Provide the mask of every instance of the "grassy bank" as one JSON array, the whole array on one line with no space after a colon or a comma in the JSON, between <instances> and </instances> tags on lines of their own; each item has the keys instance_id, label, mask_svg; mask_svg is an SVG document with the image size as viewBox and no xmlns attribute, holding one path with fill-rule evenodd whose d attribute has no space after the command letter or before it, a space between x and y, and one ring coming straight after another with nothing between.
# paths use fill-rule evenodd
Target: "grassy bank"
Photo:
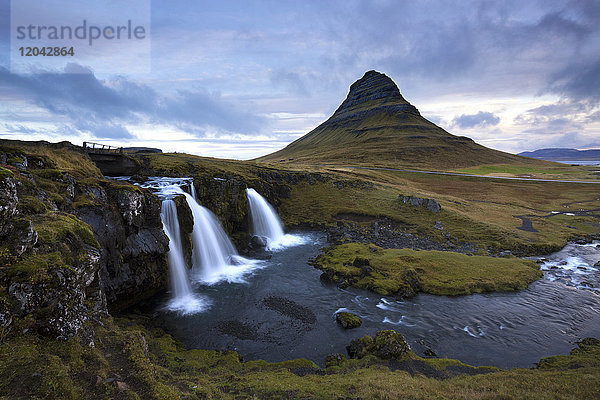
<instances>
[{"instance_id":1,"label":"grassy bank","mask_svg":"<svg viewBox=\"0 0 600 400\"><path fill-rule=\"evenodd\" d=\"M482 256L468 256L463 254L445 251L417 251L409 249L383 249L373 245L361 243L348 243L328 248L312 262L314 266L324 271L331 280L347 285L370 290L383 295L413 295L416 291L437 295L463 295L475 293L498 291L512 291L526 288L528 284L541 277L542 273L534 262L513 257L505 258Z\"/></svg>"},{"instance_id":2,"label":"grassy bank","mask_svg":"<svg viewBox=\"0 0 600 400\"><path fill-rule=\"evenodd\" d=\"M558 356L542 359L539 368L502 371L486 368L472 368L455 360L437 359L423 359L409 352L396 362L416 365L428 374L439 374L447 379L436 379L419 374L412 376L403 370L391 371L392 363L369 356L359 359L342 361L321 371L309 360L294 360L278 363L258 361L241 362L238 353L203 350L187 350L179 343L159 329L143 327L144 319L132 319L104 320L102 327L97 327L93 346L82 345L79 336L66 341L55 341L28 334L8 339L0 344L0 397L13 399L18 398L71 399L85 398L148 399L242 399L249 398L272 399L327 399L336 398L393 399L400 398L499 399L523 398L536 399L573 399L596 398L600 395L600 347L597 341L587 339L567 356Z\"/></svg>"}]
</instances>

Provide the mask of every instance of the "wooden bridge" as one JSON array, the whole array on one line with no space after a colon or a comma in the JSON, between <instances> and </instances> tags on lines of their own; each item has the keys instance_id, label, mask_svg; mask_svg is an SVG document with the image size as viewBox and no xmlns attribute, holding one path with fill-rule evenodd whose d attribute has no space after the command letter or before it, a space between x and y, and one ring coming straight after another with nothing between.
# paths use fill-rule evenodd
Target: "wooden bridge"
<instances>
[{"instance_id":1,"label":"wooden bridge","mask_svg":"<svg viewBox=\"0 0 600 400\"><path fill-rule=\"evenodd\" d=\"M131 175L135 174L139 169L139 163L131 157L127 155L123 148L102 144L90 142L83 142L83 149L104 175L110 176Z\"/></svg>"},{"instance_id":2,"label":"wooden bridge","mask_svg":"<svg viewBox=\"0 0 600 400\"><path fill-rule=\"evenodd\" d=\"M121 154L124 152L123 147L118 147L102 144L90 142L83 142L83 150L89 154L114 154L116 153Z\"/></svg>"}]
</instances>

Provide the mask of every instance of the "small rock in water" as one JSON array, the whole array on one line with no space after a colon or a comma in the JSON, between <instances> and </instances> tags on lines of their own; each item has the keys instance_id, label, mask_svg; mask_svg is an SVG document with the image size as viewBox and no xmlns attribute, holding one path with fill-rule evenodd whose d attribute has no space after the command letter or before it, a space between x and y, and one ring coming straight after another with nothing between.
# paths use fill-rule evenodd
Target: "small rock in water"
<instances>
[{"instance_id":1,"label":"small rock in water","mask_svg":"<svg viewBox=\"0 0 600 400\"><path fill-rule=\"evenodd\" d=\"M432 349L428 348L424 351L424 356L427 357L437 357L437 355Z\"/></svg>"},{"instance_id":2,"label":"small rock in water","mask_svg":"<svg viewBox=\"0 0 600 400\"><path fill-rule=\"evenodd\" d=\"M336 322L340 325L345 329L351 329L362 326L362 320L356 315L351 313L345 312L340 312L336 314Z\"/></svg>"},{"instance_id":3,"label":"small rock in water","mask_svg":"<svg viewBox=\"0 0 600 400\"><path fill-rule=\"evenodd\" d=\"M265 237L256 235L250 239L250 244L249 244L251 248L256 249L265 248L267 245L267 240Z\"/></svg>"},{"instance_id":4,"label":"small rock in water","mask_svg":"<svg viewBox=\"0 0 600 400\"><path fill-rule=\"evenodd\" d=\"M568 264L567 261L562 261L557 264L560 266L564 266Z\"/></svg>"}]
</instances>

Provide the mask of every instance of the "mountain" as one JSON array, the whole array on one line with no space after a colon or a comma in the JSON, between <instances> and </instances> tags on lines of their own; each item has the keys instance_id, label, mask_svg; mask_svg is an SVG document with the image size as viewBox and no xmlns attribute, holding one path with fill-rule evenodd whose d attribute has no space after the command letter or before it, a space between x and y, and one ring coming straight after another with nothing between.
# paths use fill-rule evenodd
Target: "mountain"
<instances>
[{"instance_id":1,"label":"mountain","mask_svg":"<svg viewBox=\"0 0 600 400\"><path fill-rule=\"evenodd\" d=\"M525 164L534 164L542 162L487 148L476 143L470 138L452 135L421 116L417 108L404 99L395 83L387 75L374 71L367 71L363 77L351 85L348 95L331 117L309 133L293 142L283 149L257 159L259 161L303 163L312 164L333 164L444 169L458 168L484 164L512 163Z\"/></svg>"},{"instance_id":2,"label":"mountain","mask_svg":"<svg viewBox=\"0 0 600 400\"><path fill-rule=\"evenodd\" d=\"M567 148L546 148L525 152L519 153L519 155L538 159L557 161L600 161L600 149L582 150Z\"/></svg>"}]
</instances>

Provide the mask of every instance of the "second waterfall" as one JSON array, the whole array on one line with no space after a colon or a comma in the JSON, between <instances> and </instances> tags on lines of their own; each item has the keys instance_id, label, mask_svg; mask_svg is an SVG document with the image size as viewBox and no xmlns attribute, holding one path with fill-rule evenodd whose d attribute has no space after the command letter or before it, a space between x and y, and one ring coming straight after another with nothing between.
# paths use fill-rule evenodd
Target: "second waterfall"
<instances>
[{"instance_id":1,"label":"second waterfall","mask_svg":"<svg viewBox=\"0 0 600 400\"><path fill-rule=\"evenodd\" d=\"M246 189L252 224L252 234L260 237L266 239L266 250L278 250L285 247L301 244L305 242L304 237L284 233L283 226L274 208L253 188Z\"/></svg>"}]
</instances>

